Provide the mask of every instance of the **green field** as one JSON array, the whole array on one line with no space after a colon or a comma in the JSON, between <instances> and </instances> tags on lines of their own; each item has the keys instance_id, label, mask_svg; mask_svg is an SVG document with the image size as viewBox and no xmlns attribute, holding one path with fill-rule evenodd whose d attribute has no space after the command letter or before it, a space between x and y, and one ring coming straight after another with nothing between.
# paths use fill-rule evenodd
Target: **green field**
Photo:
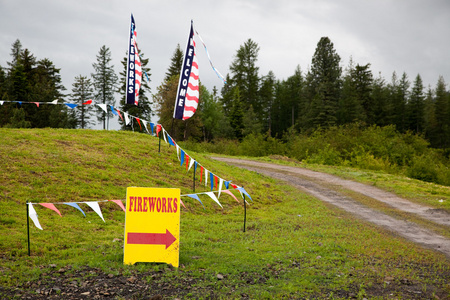
<instances>
[{"instance_id":1,"label":"green field","mask_svg":"<svg viewBox=\"0 0 450 300\"><path fill-rule=\"evenodd\" d=\"M143 134L119 131L36 129L0 129L0 205L0 251L1 261L0 298L82 298L147 299L156 295L169 299L181 298L210 299L305 299L348 299L445 299L450 297L450 260L441 254L423 248L323 203L285 184L261 175L211 160L207 154L187 152L210 171L245 188L253 200L247 208L247 228L243 233L244 210L242 200L238 204L232 197L223 194L220 198L223 209L206 196L200 196L205 208L197 200L182 197L186 207L181 210L180 266L177 270L164 264L141 263L131 266L123 266L124 212L113 202L100 203L105 222L93 211L83 206L86 217L70 206L58 205L63 217L39 205L35 205L43 231L30 224L31 256L28 256L26 202L45 203L124 199L128 186L181 188L181 194L192 193L193 169L187 172L177 159L176 149L163 142L158 153L158 138ZM309 166L350 178L371 183L395 192L404 197L437 208L449 210L450 195L449 188L393 175L351 169ZM206 187L197 181L196 192L207 191Z\"/></svg>"}]
</instances>

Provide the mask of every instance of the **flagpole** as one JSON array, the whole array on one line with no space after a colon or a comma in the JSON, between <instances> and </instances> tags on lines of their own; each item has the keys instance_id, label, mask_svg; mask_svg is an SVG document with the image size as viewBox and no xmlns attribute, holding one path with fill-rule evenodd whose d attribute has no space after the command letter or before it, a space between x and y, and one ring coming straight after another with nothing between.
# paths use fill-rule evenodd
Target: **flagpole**
<instances>
[{"instance_id":1,"label":"flagpole","mask_svg":"<svg viewBox=\"0 0 450 300\"><path fill-rule=\"evenodd\" d=\"M27 233L28 249L28 255L31 256L30 251L30 240L29 223L29 205L27 200L26 205L27 221Z\"/></svg>"},{"instance_id":2,"label":"flagpole","mask_svg":"<svg viewBox=\"0 0 450 300\"><path fill-rule=\"evenodd\" d=\"M244 224L243 231L245 234L246 230L246 202L245 195L243 192L244 206Z\"/></svg>"},{"instance_id":3,"label":"flagpole","mask_svg":"<svg viewBox=\"0 0 450 300\"><path fill-rule=\"evenodd\" d=\"M195 172L196 170L195 163L194 161L194 165L193 180L193 191L195 194Z\"/></svg>"}]
</instances>

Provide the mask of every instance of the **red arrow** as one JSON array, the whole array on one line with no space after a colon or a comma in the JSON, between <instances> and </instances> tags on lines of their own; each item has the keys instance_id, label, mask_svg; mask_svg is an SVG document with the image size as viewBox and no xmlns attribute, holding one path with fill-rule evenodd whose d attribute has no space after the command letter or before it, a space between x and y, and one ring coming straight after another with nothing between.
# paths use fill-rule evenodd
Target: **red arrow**
<instances>
[{"instance_id":1,"label":"red arrow","mask_svg":"<svg viewBox=\"0 0 450 300\"><path fill-rule=\"evenodd\" d=\"M128 236L127 243L130 244L142 244L161 245L165 245L167 249L172 243L176 241L176 239L166 228L166 233L142 233L128 232Z\"/></svg>"}]
</instances>

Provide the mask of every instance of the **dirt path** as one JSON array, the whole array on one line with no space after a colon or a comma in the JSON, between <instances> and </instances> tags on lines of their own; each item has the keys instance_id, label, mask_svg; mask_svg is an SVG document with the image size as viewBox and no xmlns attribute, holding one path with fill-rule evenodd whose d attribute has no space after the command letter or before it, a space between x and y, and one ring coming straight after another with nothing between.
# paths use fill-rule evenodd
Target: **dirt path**
<instances>
[{"instance_id":1,"label":"dirt path","mask_svg":"<svg viewBox=\"0 0 450 300\"><path fill-rule=\"evenodd\" d=\"M450 215L444 211L441 211L417 204L375 187L352 181L343 179L332 175L309 170L303 168L287 166L283 166L267 163L229 158L213 157L214 159L263 174L271 177L289 182L290 184L303 190L315 197L323 201L334 205L361 218L391 231L409 240L441 252L450 257L450 239L437 234L414 223L397 219L375 210L364 205L327 187L331 184L345 188L359 193L389 205L395 209L414 214L420 217L441 225L450 226Z\"/></svg>"}]
</instances>

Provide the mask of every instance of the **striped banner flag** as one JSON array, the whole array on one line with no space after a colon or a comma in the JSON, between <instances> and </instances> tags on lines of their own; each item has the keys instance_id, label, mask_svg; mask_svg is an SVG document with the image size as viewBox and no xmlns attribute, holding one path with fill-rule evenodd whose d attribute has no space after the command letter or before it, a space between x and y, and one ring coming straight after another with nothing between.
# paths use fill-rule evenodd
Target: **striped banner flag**
<instances>
[{"instance_id":1,"label":"striped banner flag","mask_svg":"<svg viewBox=\"0 0 450 300\"><path fill-rule=\"evenodd\" d=\"M191 20L191 27L181 72L177 92L173 118L185 120L193 116L198 106L199 98L199 74L197 58L195 48L193 23Z\"/></svg>"},{"instance_id":2,"label":"striped banner flag","mask_svg":"<svg viewBox=\"0 0 450 300\"><path fill-rule=\"evenodd\" d=\"M127 70L126 93L126 103L138 105L139 95L139 91L141 86L142 74L141 64L138 51L136 40L137 35L135 23L133 15L131 15L131 21L129 41L129 48L127 60Z\"/></svg>"}]
</instances>

